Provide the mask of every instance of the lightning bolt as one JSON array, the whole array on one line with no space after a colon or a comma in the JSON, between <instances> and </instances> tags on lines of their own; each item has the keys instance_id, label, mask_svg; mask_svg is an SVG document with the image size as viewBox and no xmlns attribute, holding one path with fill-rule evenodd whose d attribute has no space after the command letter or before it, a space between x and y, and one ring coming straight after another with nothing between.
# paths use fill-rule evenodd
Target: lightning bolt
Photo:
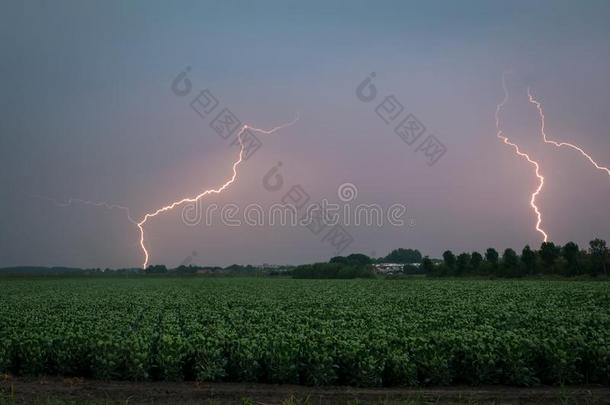
<instances>
[{"instance_id":1,"label":"lightning bolt","mask_svg":"<svg viewBox=\"0 0 610 405\"><path fill-rule=\"evenodd\" d=\"M610 177L610 170L606 167L601 166L588 154L582 149L578 146L570 143L564 142L558 142L548 139L545 130L545 116L540 102L536 100L533 96L529 87L528 86L527 91L530 103L535 104L540 117L541 123L541 132L545 143L554 145L559 148L564 146L575 150L579 152L583 156L597 169L605 172Z\"/></svg>"},{"instance_id":2,"label":"lightning bolt","mask_svg":"<svg viewBox=\"0 0 610 405\"><path fill-rule=\"evenodd\" d=\"M236 181L238 174L238 166L243 162L245 147L243 140L243 135L246 130L266 135L270 135L280 130L294 125L299 119L299 113L293 120L285 124L280 125L268 130L258 128L247 125L243 125L239 130L237 136L240 146L238 157L232 166L232 175L228 180L218 187L206 190L195 196L180 199L144 215L141 220L137 221L132 218L129 208L117 204L113 204L105 202L97 202L74 198L70 199L66 202L59 202L53 199L45 197L36 197L53 202L56 206L67 207L76 204L82 204L105 208L110 210L115 209L119 209L125 211L129 221L137 227L139 231L139 244L144 256L143 267L145 270L148 265L150 255L145 245L145 235L144 226L150 219L155 217L164 212L169 211L187 202L194 203L206 196L210 194L220 194Z\"/></svg>"},{"instance_id":3,"label":"lightning bolt","mask_svg":"<svg viewBox=\"0 0 610 405\"><path fill-rule=\"evenodd\" d=\"M538 162L534 160L527 154L521 151L518 145L512 142L504 135L500 125L500 111L508 101L508 91L506 86L505 73L502 76L502 86L504 93L504 98L501 103L496 106L495 119L497 132L496 136L506 144L512 147L517 155L526 159L535 169L535 174L539 181L536 190L531 194L530 205L535 213L537 218L535 228L542 236L545 243L548 239L548 234L541 228L542 216L541 212L536 204L536 199L540 193L544 185L544 178L540 172L540 166Z\"/></svg>"},{"instance_id":4,"label":"lightning bolt","mask_svg":"<svg viewBox=\"0 0 610 405\"><path fill-rule=\"evenodd\" d=\"M72 198L64 202L59 201L52 198L41 196L33 196L33 197L49 201L59 207L67 207L71 206L75 204L88 205L93 206L99 208L104 208L109 210L118 209L124 211L129 221L135 225L138 223L131 215L130 208L116 204L105 202L99 202L80 199L76 198Z\"/></svg>"},{"instance_id":5,"label":"lightning bolt","mask_svg":"<svg viewBox=\"0 0 610 405\"><path fill-rule=\"evenodd\" d=\"M272 134L282 129L295 124L299 118L298 113L294 120L290 122L273 128L269 130L265 130L253 127L244 124L240 129L237 136L240 144L240 151L237 159L232 166L232 175L227 181L217 188L209 189L202 192L194 197L177 200L150 213L146 213L142 219L136 225L140 232L140 246L144 255L143 269L147 267L149 259L149 253L145 245L145 239L144 226L148 220L164 212L171 210L180 205L186 203L194 203L198 201L202 198L210 194L219 194L229 187L237 178L238 173L237 168L243 162L244 145L242 137L243 133L248 129L252 131L267 135Z\"/></svg>"}]
</instances>

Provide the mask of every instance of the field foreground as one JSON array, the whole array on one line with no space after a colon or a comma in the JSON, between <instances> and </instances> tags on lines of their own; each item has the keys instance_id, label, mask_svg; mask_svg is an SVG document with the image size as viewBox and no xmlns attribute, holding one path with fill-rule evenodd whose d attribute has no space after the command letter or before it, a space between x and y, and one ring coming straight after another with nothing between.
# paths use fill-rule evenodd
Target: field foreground
<instances>
[{"instance_id":1,"label":"field foreground","mask_svg":"<svg viewBox=\"0 0 610 405\"><path fill-rule=\"evenodd\" d=\"M0 373L16 376L60 375L105 380L183 380L316 385L344 385L366 387L499 384L525 386L548 385L608 385L610 373L610 293L607 282L429 280L310 280L227 278L130 278L75 278L2 279L0 302Z\"/></svg>"},{"instance_id":2,"label":"field foreground","mask_svg":"<svg viewBox=\"0 0 610 405\"><path fill-rule=\"evenodd\" d=\"M44 377L39 379L9 378L0 381L0 405L32 404L37 405L69 405L168 404L205 404L209 405L232 404L248 405L261 404L300 405L343 404L347 405L368 404L386 405L395 404L408 405L441 404L488 405L565 404L601 405L610 403L610 387L549 387L523 388L496 386L423 388L365 388L343 387L309 387L294 385L275 385L240 383L158 382L126 382L51 378Z\"/></svg>"}]
</instances>

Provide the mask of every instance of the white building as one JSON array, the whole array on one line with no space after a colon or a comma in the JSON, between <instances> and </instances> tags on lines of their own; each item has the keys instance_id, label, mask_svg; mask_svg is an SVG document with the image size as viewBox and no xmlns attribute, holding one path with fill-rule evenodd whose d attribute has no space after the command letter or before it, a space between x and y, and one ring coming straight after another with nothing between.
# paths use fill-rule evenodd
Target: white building
<instances>
[{"instance_id":1,"label":"white building","mask_svg":"<svg viewBox=\"0 0 610 405\"><path fill-rule=\"evenodd\" d=\"M405 265L411 265L409 266L419 267L421 263L410 263L406 264L398 263L378 263L373 265L377 273L386 274L402 273Z\"/></svg>"}]
</instances>

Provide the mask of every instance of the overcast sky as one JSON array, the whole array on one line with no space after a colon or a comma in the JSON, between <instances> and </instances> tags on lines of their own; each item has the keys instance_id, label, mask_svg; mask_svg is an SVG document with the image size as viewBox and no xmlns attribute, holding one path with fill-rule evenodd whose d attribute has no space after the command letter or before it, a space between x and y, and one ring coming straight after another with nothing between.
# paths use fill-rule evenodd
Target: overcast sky
<instances>
[{"instance_id":1,"label":"overcast sky","mask_svg":"<svg viewBox=\"0 0 610 405\"><path fill-rule=\"evenodd\" d=\"M354 241L343 250L380 256L397 247L411 247L436 257L444 250L467 251L541 244L528 198L538 183L531 166L496 138L494 111L503 97L500 77L506 70L510 99L500 117L506 134L540 162L546 182L538 200L543 216L543 227L558 244L572 239L584 247L594 236L610 239L608 212L610 179L574 152L542 144L538 116L525 91L529 84L545 108L548 137L578 143L604 165L610 166L610 24L609 1L420 1L309 1L209 2L129 1L4 1L0 7L0 191L0 265L58 265L92 267L122 267L142 265L138 231L122 211L79 205L60 207L42 197L63 201L73 198L114 203L129 207L135 219L170 202L219 185L228 179L238 150L210 128L210 120L226 106L243 122L267 129L301 116L296 124L261 140L264 145L241 166L237 181L221 195L206 197L202 204L272 205L294 185L299 185L314 199L338 203L337 187L349 182L359 190L353 204L406 205L405 226L345 226ZM268 226L184 225L180 208L149 220L145 227L151 262L174 266L183 262L217 265L236 263L302 263L328 259L337 252L328 240L304 227ZM393 132L397 121L387 124L374 112L377 105L391 94L405 107L401 119L411 112L426 128L426 133L411 146ZM212 115L202 119L188 104L206 88L220 101ZM417 147L432 133L448 150L432 167ZM373 71L377 97L367 104L356 97L356 87ZM269 192L263 185L263 176L280 161L283 189ZM172 80L188 67L192 90L184 97L172 92Z\"/></svg>"}]
</instances>

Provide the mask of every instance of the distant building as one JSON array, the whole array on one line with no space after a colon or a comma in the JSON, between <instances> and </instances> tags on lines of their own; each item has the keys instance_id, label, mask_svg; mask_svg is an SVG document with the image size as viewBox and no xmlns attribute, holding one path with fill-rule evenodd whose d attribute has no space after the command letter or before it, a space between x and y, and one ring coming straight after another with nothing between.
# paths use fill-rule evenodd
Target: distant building
<instances>
[{"instance_id":1,"label":"distant building","mask_svg":"<svg viewBox=\"0 0 610 405\"><path fill-rule=\"evenodd\" d=\"M373 265L376 272L382 274L389 274L402 273L404 266L408 265L410 266L419 267L422 263L410 263L406 264L398 263L378 263Z\"/></svg>"},{"instance_id":2,"label":"distant building","mask_svg":"<svg viewBox=\"0 0 610 405\"><path fill-rule=\"evenodd\" d=\"M201 268L196 271L196 274L211 274L216 272L214 268Z\"/></svg>"},{"instance_id":3,"label":"distant building","mask_svg":"<svg viewBox=\"0 0 610 405\"><path fill-rule=\"evenodd\" d=\"M272 264L266 263L264 263L261 265L256 266L257 269L262 270L284 270L288 267L285 265Z\"/></svg>"},{"instance_id":4,"label":"distant building","mask_svg":"<svg viewBox=\"0 0 610 405\"><path fill-rule=\"evenodd\" d=\"M403 264L393 263L379 263L373 265L376 271L377 272L383 274L391 274L401 272L404 266Z\"/></svg>"}]
</instances>

